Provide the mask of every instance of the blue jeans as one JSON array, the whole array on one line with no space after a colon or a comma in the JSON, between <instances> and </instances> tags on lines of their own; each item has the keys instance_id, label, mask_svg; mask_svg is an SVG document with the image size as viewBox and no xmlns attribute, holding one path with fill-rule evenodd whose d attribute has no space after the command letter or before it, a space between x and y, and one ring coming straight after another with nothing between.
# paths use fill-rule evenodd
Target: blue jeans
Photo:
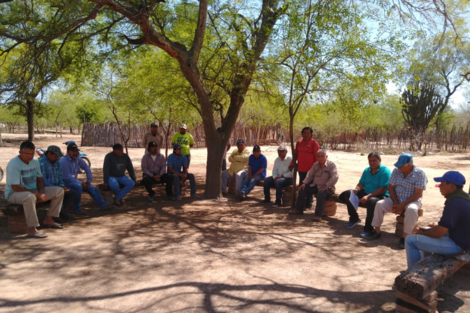
<instances>
[{"instance_id":1,"label":"blue jeans","mask_svg":"<svg viewBox=\"0 0 470 313\"><path fill-rule=\"evenodd\" d=\"M263 176L262 178L261 175L257 175L257 176L253 177L250 179L248 175L244 180L243 180L241 189L240 190L245 196L249 194L252 190L259 182L263 180Z\"/></svg>"},{"instance_id":2,"label":"blue jeans","mask_svg":"<svg viewBox=\"0 0 470 313\"><path fill-rule=\"evenodd\" d=\"M448 237L448 234L440 238L433 238L423 235L412 234L406 237L405 242L407 262L408 267L410 267L419 261L423 258L432 253L444 255L450 255L458 253L463 251L453 240Z\"/></svg>"},{"instance_id":3,"label":"blue jeans","mask_svg":"<svg viewBox=\"0 0 470 313\"><path fill-rule=\"evenodd\" d=\"M75 198L73 206L73 211L77 212L81 209L80 205L81 201L81 197L83 189L81 183L82 182L76 181L75 182L69 183L66 182L64 183L66 187L71 189L75 191ZM100 208L104 208L107 204L102 197L98 189L96 189L91 183L86 191L98 204Z\"/></svg>"},{"instance_id":4,"label":"blue jeans","mask_svg":"<svg viewBox=\"0 0 470 313\"><path fill-rule=\"evenodd\" d=\"M123 199L133 188L135 186L135 182L131 179L125 175L120 177L116 177L110 176L108 180L108 185L115 195L115 199L119 200ZM120 185L121 185L125 186L121 189L120 190Z\"/></svg>"},{"instance_id":5,"label":"blue jeans","mask_svg":"<svg viewBox=\"0 0 470 313\"><path fill-rule=\"evenodd\" d=\"M292 185L293 181L292 178L280 178L274 182L274 178L275 177L271 176L264 179L264 192L265 200L271 201L270 200L270 190L271 186L275 186L276 188L276 198L275 202L277 203L281 203L282 196L283 192L283 189L285 186Z\"/></svg>"},{"instance_id":6,"label":"blue jeans","mask_svg":"<svg viewBox=\"0 0 470 313\"><path fill-rule=\"evenodd\" d=\"M178 197L182 196L181 195L180 182L180 176L179 176L176 174L168 174L173 176L173 180L175 196ZM196 193L196 186L195 177L193 174L189 173L187 174L187 178L190 182L190 192L191 196L194 196Z\"/></svg>"}]
</instances>

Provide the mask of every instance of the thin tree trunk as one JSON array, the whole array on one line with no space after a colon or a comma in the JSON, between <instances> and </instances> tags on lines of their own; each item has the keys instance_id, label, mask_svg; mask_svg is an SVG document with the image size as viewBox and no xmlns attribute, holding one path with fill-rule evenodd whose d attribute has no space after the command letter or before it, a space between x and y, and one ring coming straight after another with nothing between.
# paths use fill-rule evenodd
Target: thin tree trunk
<instances>
[{"instance_id":1,"label":"thin tree trunk","mask_svg":"<svg viewBox=\"0 0 470 313\"><path fill-rule=\"evenodd\" d=\"M26 102L27 106L26 114L27 119L28 129L28 141L29 141L33 142L34 138L34 100L29 99L28 98Z\"/></svg>"}]
</instances>

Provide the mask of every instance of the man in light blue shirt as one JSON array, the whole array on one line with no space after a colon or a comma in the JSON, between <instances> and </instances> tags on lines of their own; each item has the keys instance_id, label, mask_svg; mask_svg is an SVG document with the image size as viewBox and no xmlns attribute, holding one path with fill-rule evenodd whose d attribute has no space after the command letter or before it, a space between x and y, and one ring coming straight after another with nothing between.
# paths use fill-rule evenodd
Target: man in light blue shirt
<instances>
[{"instance_id":1,"label":"man in light blue shirt","mask_svg":"<svg viewBox=\"0 0 470 313\"><path fill-rule=\"evenodd\" d=\"M50 208L43 222L44 228L49 228L62 229L63 226L54 222L53 217L58 217L62 205L64 194L63 188L57 187L45 187L39 163L34 157L35 147L33 143L29 141L24 141L20 147L19 156L12 159L8 164L6 170L7 174L6 178L5 197L9 203L20 204L23 206L26 222L28 229L28 237L33 238L45 238L48 236L42 232L37 230L39 223L36 211L36 203L51 200Z\"/></svg>"},{"instance_id":2,"label":"man in light blue shirt","mask_svg":"<svg viewBox=\"0 0 470 313\"><path fill-rule=\"evenodd\" d=\"M86 191L97 203L102 211L111 209L104 200L99 191L91 184L93 177L90 169L86 163L79 156L79 151L78 146L74 143L67 145L67 153L60 161L61 171L62 169L63 180L66 187L75 191L76 195L73 207L73 211L75 215L82 216L87 215L81 209L80 205L81 199L82 191ZM85 183L77 179L77 176L81 168L84 170L87 178Z\"/></svg>"}]
</instances>

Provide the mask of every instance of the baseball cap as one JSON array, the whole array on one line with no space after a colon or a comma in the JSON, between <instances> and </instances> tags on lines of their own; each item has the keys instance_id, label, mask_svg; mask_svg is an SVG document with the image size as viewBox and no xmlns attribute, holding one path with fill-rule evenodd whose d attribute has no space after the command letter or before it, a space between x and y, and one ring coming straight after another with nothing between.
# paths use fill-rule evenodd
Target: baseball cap
<instances>
[{"instance_id":1,"label":"baseball cap","mask_svg":"<svg viewBox=\"0 0 470 313\"><path fill-rule=\"evenodd\" d=\"M149 125L152 127L158 127L159 126L157 122L153 122Z\"/></svg>"},{"instance_id":2,"label":"baseball cap","mask_svg":"<svg viewBox=\"0 0 470 313\"><path fill-rule=\"evenodd\" d=\"M158 147L158 144L154 141L152 141L148 143L148 149L152 148L153 147Z\"/></svg>"},{"instance_id":3,"label":"baseball cap","mask_svg":"<svg viewBox=\"0 0 470 313\"><path fill-rule=\"evenodd\" d=\"M77 148L79 147L74 143L72 143L67 146L67 151L81 151Z\"/></svg>"},{"instance_id":4,"label":"baseball cap","mask_svg":"<svg viewBox=\"0 0 470 313\"><path fill-rule=\"evenodd\" d=\"M403 166L404 165L413 161L413 155L412 155L408 153L403 153L405 154L400 155L397 162L393 165L398 168Z\"/></svg>"},{"instance_id":5,"label":"baseball cap","mask_svg":"<svg viewBox=\"0 0 470 313\"><path fill-rule=\"evenodd\" d=\"M173 147L174 151L175 150L181 149L181 145L179 144L174 144Z\"/></svg>"},{"instance_id":6,"label":"baseball cap","mask_svg":"<svg viewBox=\"0 0 470 313\"><path fill-rule=\"evenodd\" d=\"M187 129L187 125L186 124L182 124L180 127L180 128L185 129Z\"/></svg>"},{"instance_id":7,"label":"baseball cap","mask_svg":"<svg viewBox=\"0 0 470 313\"><path fill-rule=\"evenodd\" d=\"M244 140L240 139L238 141L237 139L236 145L241 145L245 143Z\"/></svg>"},{"instance_id":8,"label":"baseball cap","mask_svg":"<svg viewBox=\"0 0 470 313\"><path fill-rule=\"evenodd\" d=\"M447 171L442 177L438 177L434 178L434 181L440 183L446 181L446 182L454 184L454 185L463 186L466 182L465 178L460 172L456 171ZM440 184L436 184L436 188L440 186Z\"/></svg>"},{"instance_id":9,"label":"baseball cap","mask_svg":"<svg viewBox=\"0 0 470 313\"><path fill-rule=\"evenodd\" d=\"M53 153L54 154L60 158L64 156L64 155L61 151L61 150L58 146L52 145L47 148L46 153L49 152Z\"/></svg>"},{"instance_id":10,"label":"baseball cap","mask_svg":"<svg viewBox=\"0 0 470 313\"><path fill-rule=\"evenodd\" d=\"M256 152L261 151L261 150L259 145L255 145L253 148L253 152Z\"/></svg>"},{"instance_id":11,"label":"baseball cap","mask_svg":"<svg viewBox=\"0 0 470 313\"><path fill-rule=\"evenodd\" d=\"M277 150L280 151L286 151L287 149L285 145L280 145Z\"/></svg>"}]
</instances>

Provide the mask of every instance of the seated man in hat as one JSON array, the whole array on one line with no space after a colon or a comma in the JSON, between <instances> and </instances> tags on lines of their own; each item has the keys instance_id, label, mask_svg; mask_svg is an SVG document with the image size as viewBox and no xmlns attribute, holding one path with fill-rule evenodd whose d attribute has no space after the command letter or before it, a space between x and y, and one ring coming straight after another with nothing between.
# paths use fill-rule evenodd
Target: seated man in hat
<instances>
[{"instance_id":1,"label":"seated man in hat","mask_svg":"<svg viewBox=\"0 0 470 313\"><path fill-rule=\"evenodd\" d=\"M278 149L278 156L275 160L274 165L272 172L272 176L265 178L264 183L264 193L265 199L261 203L270 203L270 190L271 186L276 186L276 200L272 207L277 207L281 205L281 201L284 187L294 184L292 179L293 175L292 170L289 169L289 166L292 160L292 156L287 155L287 149L284 145L280 145Z\"/></svg>"},{"instance_id":2,"label":"seated man in hat","mask_svg":"<svg viewBox=\"0 0 470 313\"><path fill-rule=\"evenodd\" d=\"M59 161L63 176L63 180L66 187L75 191L76 196L74 200L73 209L73 214L77 216L86 216L86 213L82 211L80 207L82 191L85 191L98 203L100 210L108 210L112 208L107 204L101 195L98 189L97 189L91 184L93 177L90 169L86 162L81 159L79 155L79 151L78 146L74 143L72 143L67 146L67 154ZM84 182L76 179L81 168L86 172L86 181Z\"/></svg>"},{"instance_id":3,"label":"seated man in hat","mask_svg":"<svg viewBox=\"0 0 470 313\"><path fill-rule=\"evenodd\" d=\"M245 171L247 172L246 177L243 182L240 190L237 190L237 196L242 200L246 199L246 197L259 182L263 180L266 176L267 160L265 156L261 154L261 150L259 145L255 145L253 149L253 154L249 158L248 167Z\"/></svg>"},{"instance_id":4,"label":"seated man in hat","mask_svg":"<svg viewBox=\"0 0 470 313\"><path fill-rule=\"evenodd\" d=\"M189 179L190 183L191 197L199 200L199 196L196 195L196 187L195 176L188 172L188 162L186 156L181 153L182 147L178 144L173 144L173 153L168 156L167 162L168 170L168 174L173 177L173 182L176 199L178 201L182 199L181 195L180 182Z\"/></svg>"},{"instance_id":5,"label":"seated man in hat","mask_svg":"<svg viewBox=\"0 0 470 313\"><path fill-rule=\"evenodd\" d=\"M323 211L327 197L335 192L335 185L339 179L336 165L331 161L328 160L328 156L325 150L321 149L317 152L318 161L313 164L312 168L308 171L306 176L301 185L297 188L299 192L296 205L296 209L289 211L289 214L302 214L305 208L305 204L312 195L316 193L316 206L313 221L321 221Z\"/></svg>"},{"instance_id":6,"label":"seated man in hat","mask_svg":"<svg viewBox=\"0 0 470 313\"><path fill-rule=\"evenodd\" d=\"M104 159L103 168L103 177L105 189L109 184L109 187L113 192L115 196L114 199L114 205L118 206L125 204L124 197L132 190L134 186L139 184L139 182L136 178L132 162L129 156L123 151L123 146L118 143L112 146L113 151L107 154ZM125 175L126 169L129 174L130 178Z\"/></svg>"},{"instance_id":7,"label":"seated man in hat","mask_svg":"<svg viewBox=\"0 0 470 313\"><path fill-rule=\"evenodd\" d=\"M64 227L54 221L52 217L58 217L62 205L64 194L64 189L60 187L45 187L39 163L34 157L35 151L35 147L33 143L29 141L25 141L20 146L19 155L10 160L6 168L6 176L5 199L10 203L23 205L24 212L28 229L28 237L33 238L44 238L48 237L44 233L37 230L39 223L36 211L36 203L51 200L51 204L46 216L43 221L44 228L52 228L61 229Z\"/></svg>"},{"instance_id":8,"label":"seated man in hat","mask_svg":"<svg viewBox=\"0 0 470 313\"><path fill-rule=\"evenodd\" d=\"M148 143L148 152L143 157L141 162L141 166L143 174L143 178L141 184L145 186L146 189L149 194L149 202L154 200L155 193L152 188L152 183L160 183L166 185L166 194L170 200L176 200L176 197L172 194L173 176L166 174L166 164L165 157L159 152L158 144L154 141Z\"/></svg>"},{"instance_id":9,"label":"seated man in hat","mask_svg":"<svg viewBox=\"0 0 470 313\"><path fill-rule=\"evenodd\" d=\"M65 209L72 203L76 196L76 192L73 190L65 187L63 179L62 171L58 160L64 156L59 147L54 145L50 145L47 149L43 155L38 161L40 165L44 183L45 187L60 187L64 189L64 197L63 202L59 216L61 220L68 220L74 218L73 214L68 214ZM63 222L55 218L54 218L57 222Z\"/></svg>"},{"instance_id":10,"label":"seated man in hat","mask_svg":"<svg viewBox=\"0 0 470 313\"><path fill-rule=\"evenodd\" d=\"M442 195L446 198L445 204L441 218L437 225L432 224L425 228L421 228L414 233L406 237L405 242L407 262L408 267L410 267L428 254L434 253L444 255L450 255L467 254L465 258L470 259L470 195L462 190L465 183L465 177L460 173L456 171L448 171L442 177L434 178L435 182L440 182L438 186Z\"/></svg>"},{"instance_id":11,"label":"seated man in hat","mask_svg":"<svg viewBox=\"0 0 470 313\"><path fill-rule=\"evenodd\" d=\"M249 156L250 158L250 153L245 144L244 140L240 139L236 142L237 148L233 150L229 157L229 161L231 162L229 169L222 172L222 194L225 195L227 194L227 185L230 178L234 175L236 175L236 190L241 190L242 183L247 174L245 170L248 166Z\"/></svg>"},{"instance_id":12,"label":"seated man in hat","mask_svg":"<svg viewBox=\"0 0 470 313\"><path fill-rule=\"evenodd\" d=\"M398 161L394 164L396 168L393 171L389 183L388 190L391 197L378 201L375 207L372 224L374 231L365 239L374 240L380 238L381 234L380 226L382 225L385 214L391 212L397 215L404 213L404 230L403 237L399 239L398 247L404 250L404 240L412 231L418 219L418 211L421 206L423 191L426 189L427 179L424 171L413 165L413 155L405 153L399 157Z\"/></svg>"}]
</instances>

